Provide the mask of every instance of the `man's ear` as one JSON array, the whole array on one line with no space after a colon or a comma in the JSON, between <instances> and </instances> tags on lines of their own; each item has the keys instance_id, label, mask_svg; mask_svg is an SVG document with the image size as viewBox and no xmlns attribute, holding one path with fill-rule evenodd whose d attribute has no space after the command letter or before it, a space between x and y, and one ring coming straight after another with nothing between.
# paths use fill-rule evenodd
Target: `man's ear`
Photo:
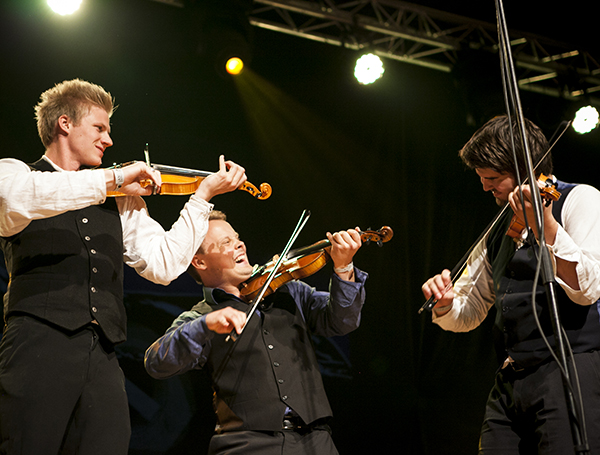
<instances>
[{"instance_id":1,"label":"man's ear","mask_svg":"<svg viewBox=\"0 0 600 455\"><path fill-rule=\"evenodd\" d=\"M195 254L192 259L191 264L195 269L203 271L207 269L207 266L202 256L203 255Z\"/></svg>"},{"instance_id":2,"label":"man's ear","mask_svg":"<svg viewBox=\"0 0 600 455\"><path fill-rule=\"evenodd\" d=\"M71 126L71 120L65 113L58 118L57 125L58 130L59 134L68 134L69 131Z\"/></svg>"}]
</instances>

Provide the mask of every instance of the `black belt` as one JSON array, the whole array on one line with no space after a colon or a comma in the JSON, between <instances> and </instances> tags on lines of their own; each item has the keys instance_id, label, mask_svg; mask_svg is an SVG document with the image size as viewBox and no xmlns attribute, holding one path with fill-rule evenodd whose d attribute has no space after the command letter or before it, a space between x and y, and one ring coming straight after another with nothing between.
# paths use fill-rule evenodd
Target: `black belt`
<instances>
[{"instance_id":1,"label":"black belt","mask_svg":"<svg viewBox=\"0 0 600 455\"><path fill-rule=\"evenodd\" d=\"M311 431L316 428L321 427L326 428L328 419L326 418L318 419L311 423L307 424L298 416L284 416L282 424L282 430L289 430L294 431L307 432Z\"/></svg>"},{"instance_id":2,"label":"black belt","mask_svg":"<svg viewBox=\"0 0 600 455\"><path fill-rule=\"evenodd\" d=\"M297 416L284 416L284 418L282 424L282 429L285 430L295 430L303 428L307 427L306 426L301 418Z\"/></svg>"}]
</instances>

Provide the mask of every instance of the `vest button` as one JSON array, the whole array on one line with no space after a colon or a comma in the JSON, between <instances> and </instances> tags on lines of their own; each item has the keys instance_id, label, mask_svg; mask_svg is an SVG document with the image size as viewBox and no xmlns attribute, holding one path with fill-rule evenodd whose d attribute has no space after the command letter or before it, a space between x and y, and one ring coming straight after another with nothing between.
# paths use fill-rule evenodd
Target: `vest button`
<instances>
[{"instance_id":1,"label":"vest button","mask_svg":"<svg viewBox=\"0 0 600 455\"><path fill-rule=\"evenodd\" d=\"M274 348L274 346L270 344L269 343L268 348L269 350L273 350Z\"/></svg>"},{"instance_id":2,"label":"vest button","mask_svg":"<svg viewBox=\"0 0 600 455\"><path fill-rule=\"evenodd\" d=\"M96 307L93 307L91 308L92 312L97 313L98 311Z\"/></svg>"},{"instance_id":3,"label":"vest button","mask_svg":"<svg viewBox=\"0 0 600 455\"><path fill-rule=\"evenodd\" d=\"M90 241L91 239L91 237L90 236L86 236L83 238L87 241Z\"/></svg>"},{"instance_id":4,"label":"vest button","mask_svg":"<svg viewBox=\"0 0 600 455\"><path fill-rule=\"evenodd\" d=\"M88 223L89 220L86 218L84 218L80 221L83 221L81 222L85 224Z\"/></svg>"},{"instance_id":5,"label":"vest button","mask_svg":"<svg viewBox=\"0 0 600 455\"><path fill-rule=\"evenodd\" d=\"M280 398L284 401L286 401L288 398L288 396L285 395Z\"/></svg>"},{"instance_id":6,"label":"vest button","mask_svg":"<svg viewBox=\"0 0 600 455\"><path fill-rule=\"evenodd\" d=\"M281 384L285 383L284 382L284 380L282 379L278 379L278 383Z\"/></svg>"},{"instance_id":7,"label":"vest button","mask_svg":"<svg viewBox=\"0 0 600 455\"><path fill-rule=\"evenodd\" d=\"M280 363L279 362L275 362L272 364L276 367L279 367L280 365Z\"/></svg>"},{"instance_id":8,"label":"vest button","mask_svg":"<svg viewBox=\"0 0 600 455\"><path fill-rule=\"evenodd\" d=\"M98 271L99 270L95 267L94 268L93 266L92 271L95 275Z\"/></svg>"},{"instance_id":9,"label":"vest button","mask_svg":"<svg viewBox=\"0 0 600 455\"><path fill-rule=\"evenodd\" d=\"M95 249L91 249L90 252L90 253L95 255L97 252Z\"/></svg>"},{"instance_id":10,"label":"vest button","mask_svg":"<svg viewBox=\"0 0 600 455\"><path fill-rule=\"evenodd\" d=\"M97 291L97 290L96 288L92 286L91 288L91 292L94 293L98 292Z\"/></svg>"}]
</instances>

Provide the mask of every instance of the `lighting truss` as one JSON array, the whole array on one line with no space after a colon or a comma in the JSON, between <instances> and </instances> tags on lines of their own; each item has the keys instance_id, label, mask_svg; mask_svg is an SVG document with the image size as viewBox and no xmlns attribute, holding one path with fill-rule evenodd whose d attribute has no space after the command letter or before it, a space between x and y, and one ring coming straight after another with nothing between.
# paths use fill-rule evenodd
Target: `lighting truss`
<instances>
[{"instance_id":1,"label":"lighting truss","mask_svg":"<svg viewBox=\"0 0 600 455\"><path fill-rule=\"evenodd\" d=\"M367 50L382 57L422 66L449 73L457 63L462 49L480 50L494 53L498 51L497 25L398 0L253 0L248 14L250 25L299 37L355 50ZM511 31L512 50L520 89L572 100L600 91L600 65L588 52L560 42L525 32ZM184 0L153 0L177 6L184 6Z\"/></svg>"}]
</instances>

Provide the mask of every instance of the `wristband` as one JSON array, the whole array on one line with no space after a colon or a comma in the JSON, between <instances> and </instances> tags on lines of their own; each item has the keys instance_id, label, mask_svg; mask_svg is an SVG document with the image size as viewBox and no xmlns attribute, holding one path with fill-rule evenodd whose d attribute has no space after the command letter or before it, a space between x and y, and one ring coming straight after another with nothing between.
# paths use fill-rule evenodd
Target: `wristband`
<instances>
[{"instance_id":1,"label":"wristband","mask_svg":"<svg viewBox=\"0 0 600 455\"><path fill-rule=\"evenodd\" d=\"M349 272L349 271L353 270L354 267L353 262L352 262L347 265L348 266L337 268L334 267L334 272L339 273Z\"/></svg>"},{"instance_id":2,"label":"wristband","mask_svg":"<svg viewBox=\"0 0 600 455\"><path fill-rule=\"evenodd\" d=\"M450 311L453 305L453 303L451 303L451 304L440 307L434 307L433 310L435 313L435 314L440 316L445 314Z\"/></svg>"},{"instance_id":3,"label":"wristband","mask_svg":"<svg viewBox=\"0 0 600 455\"><path fill-rule=\"evenodd\" d=\"M124 182L124 174L122 169L118 168L112 168L115 180L116 188L115 187L116 190L120 189Z\"/></svg>"}]
</instances>

